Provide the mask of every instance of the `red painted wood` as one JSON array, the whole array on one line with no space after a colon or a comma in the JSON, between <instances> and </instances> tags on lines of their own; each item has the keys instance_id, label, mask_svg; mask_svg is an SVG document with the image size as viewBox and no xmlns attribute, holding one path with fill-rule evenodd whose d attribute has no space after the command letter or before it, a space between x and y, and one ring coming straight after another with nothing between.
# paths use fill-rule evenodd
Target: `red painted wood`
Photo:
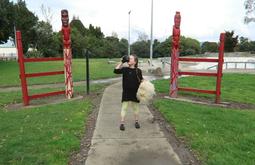
<instances>
[{"instance_id":1,"label":"red painted wood","mask_svg":"<svg viewBox=\"0 0 255 165\"><path fill-rule=\"evenodd\" d=\"M70 99L73 97L73 87L72 70L72 58L71 41L71 27L69 23L69 15L67 10L62 10L61 12L62 30L63 48L64 61L65 77L66 96L69 100Z\"/></svg>"},{"instance_id":2,"label":"red painted wood","mask_svg":"<svg viewBox=\"0 0 255 165\"><path fill-rule=\"evenodd\" d=\"M61 57L62 58L56 58L58 57L54 58L56 57L52 57L50 58L28 58L24 59L24 62L41 62L56 61L62 61L65 59Z\"/></svg>"},{"instance_id":3,"label":"red painted wood","mask_svg":"<svg viewBox=\"0 0 255 165\"><path fill-rule=\"evenodd\" d=\"M18 55L18 59L20 74L21 84L22 92L23 102L24 106L29 105L29 99L28 94L27 83L25 75L25 69L24 60L23 51L22 40L21 33L20 31L16 31L16 39Z\"/></svg>"},{"instance_id":4,"label":"red painted wood","mask_svg":"<svg viewBox=\"0 0 255 165\"><path fill-rule=\"evenodd\" d=\"M211 94L215 94L215 102L220 104L221 85L222 74L224 58L224 46L225 34L221 32L220 38L219 55L218 59L197 58L179 57L179 50L180 42L179 44L180 34L180 23L181 17L179 12L176 12L175 19L175 23L173 27L172 42L171 66L170 85L170 91L169 93L170 97L177 97L178 90L185 91L203 93ZM210 90L205 90L189 88L179 88L178 85L178 76L181 75L202 76L210 76L215 77L217 78L216 85L216 91ZM211 73L191 72L180 72L178 71L178 67L179 61L192 62L213 62L218 63L218 66L217 73Z\"/></svg>"},{"instance_id":5,"label":"red painted wood","mask_svg":"<svg viewBox=\"0 0 255 165\"><path fill-rule=\"evenodd\" d=\"M208 73L194 72L179 72L178 71L179 75L187 75L200 76L207 76L216 77L217 75L217 73Z\"/></svg>"},{"instance_id":6,"label":"red painted wood","mask_svg":"<svg viewBox=\"0 0 255 165\"><path fill-rule=\"evenodd\" d=\"M45 97L52 96L56 95L65 94L65 91L55 91L57 92L52 92L40 94L36 94L36 95L29 96L29 99L35 99Z\"/></svg>"},{"instance_id":7,"label":"red painted wood","mask_svg":"<svg viewBox=\"0 0 255 165\"><path fill-rule=\"evenodd\" d=\"M194 62L218 62L219 60L218 59L214 59L200 58L193 58L179 57L179 61Z\"/></svg>"},{"instance_id":8,"label":"red painted wood","mask_svg":"<svg viewBox=\"0 0 255 165\"><path fill-rule=\"evenodd\" d=\"M180 29L181 17L180 12L176 12L174 20L174 23L172 35L173 36L172 38L171 63L171 75L170 84L171 84L169 88L170 89L169 93L170 97L177 97L178 91L178 65L179 61L178 60L179 56L180 38L181 33Z\"/></svg>"},{"instance_id":9,"label":"red painted wood","mask_svg":"<svg viewBox=\"0 0 255 165\"><path fill-rule=\"evenodd\" d=\"M201 93L212 94L216 94L216 91L210 90L204 90L192 88L187 88L181 87L177 89L181 91L196 92Z\"/></svg>"},{"instance_id":10,"label":"red painted wood","mask_svg":"<svg viewBox=\"0 0 255 165\"><path fill-rule=\"evenodd\" d=\"M36 77L45 76L50 76L55 75L64 74L64 71L56 71L52 72L48 72L34 73L26 74L24 75L28 78Z\"/></svg>"},{"instance_id":11,"label":"red painted wood","mask_svg":"<svg viewBox=\"0 0 255 165\"><path fill-rule=\"evenodd\" d=\"M215 101L216 103L220 103L221 87L221 81L223 74L222 74L224 59L224 45L225 37L225 33L221 33L220 38L219 54L219 60L217 73L216 88L216 97Z\"/></svg>"}]
</instances>

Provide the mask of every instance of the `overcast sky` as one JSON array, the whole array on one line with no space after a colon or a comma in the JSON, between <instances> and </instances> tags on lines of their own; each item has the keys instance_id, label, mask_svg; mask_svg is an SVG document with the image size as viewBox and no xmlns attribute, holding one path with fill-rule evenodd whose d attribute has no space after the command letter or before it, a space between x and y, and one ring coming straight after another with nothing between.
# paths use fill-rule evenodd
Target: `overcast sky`
<instances>
[{"instance_id":1,"label":"overcast sky","mask_svg":"<svg viewBox=\"0 0 255 165\"><path fill-rule=\"evenodd\" d=\"M222 32L226 30L235 30L236 34L247 37L252 40L255 40L255 23L251 23L248 25L243 24L243 19L245 14L244 7L244 0L154 0L154 38L162 40L171 35L173 22L175 11L180 11L182 18L181 26L182 34L183 35L195 38L202 42L203 41L218 41L219 35ZM61 26L60 13L61 9L68 9L70 18L74 15L79 17L80 19L87 28L90 23L96 26L100 26L105 35L110 35L115 32L121 37L127 38L128 30L128 11L131 10L131 40L136 41L138 33L144 32L150 37L150 10L151 0L54 0L26 0L28 8L32 11L42 20L44 19L41 13L40 6L43 4L51 8L53 15L52 24L55 31L60 30Z\"/></svg>"}]
</instances>

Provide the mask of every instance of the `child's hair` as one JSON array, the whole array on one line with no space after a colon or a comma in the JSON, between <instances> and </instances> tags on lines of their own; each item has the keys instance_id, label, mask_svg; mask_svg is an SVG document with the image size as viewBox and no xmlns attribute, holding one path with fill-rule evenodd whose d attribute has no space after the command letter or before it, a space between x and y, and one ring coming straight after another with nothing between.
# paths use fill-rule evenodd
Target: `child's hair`
<instances>
[{"instance_id":1,"label":"child's hair","mask_svg":"<svg viewBox=\"0 0 255 165\"><path fill-rule=\"evenodd\" d=\"M138 58L136 54L132 54L129 56L133 56L136 63L135 66L135 68L138 68Z\"/></svg>"}]
</instances>

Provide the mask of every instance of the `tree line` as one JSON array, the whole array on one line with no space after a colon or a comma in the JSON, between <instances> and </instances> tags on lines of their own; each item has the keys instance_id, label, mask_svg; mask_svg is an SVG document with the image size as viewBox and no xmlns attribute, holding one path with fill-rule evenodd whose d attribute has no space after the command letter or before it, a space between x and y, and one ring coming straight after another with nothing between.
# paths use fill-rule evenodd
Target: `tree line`
<instances>
[{"instance_id":1,"label":"tree line","mask_svg":"<svg viewBox=\"0 0 255 165\"><path fill-rule=\"evenodd\" d=\"M44 21L39 20L37 16L27 8L25 1L19 0L15 3L8 0L0 0L0 12L1 16L0 21L0 44L6 43L9 39L14 40L14 27L22 32L22 36L24 51L26 52L26 56L31 57L37 57L62 56L62 35L60 31L54 32L50 20ZM74 58L84 58L84 51L89 52L91 57L111 58L120 57L127 54L128 46L128 41L124 38L119 39L118 34L113 32L111 36L105 36L100 27L97 27L90 24L89 27L85 27L78 17L73 17L70 23L71 29L72 49ZM180 56L200 54L207 52L218 52L218 42L205 42L201 43L197 40L189 37L181 36L180 41ZM240 51L255 52L255 41L251 41L247 38L243 37L235 36L234 31L226 31L225 48L226 52ZM146 34L140 34L137 41L131 44L131 53L137 54L140 57L149 57L150 40ZM154 40L153 51L153 57L160 57L169 56L171 49L172 36L170 36L163 41ZM26 51L30 48L35 51Z\"/></svg>"}]
</instances>

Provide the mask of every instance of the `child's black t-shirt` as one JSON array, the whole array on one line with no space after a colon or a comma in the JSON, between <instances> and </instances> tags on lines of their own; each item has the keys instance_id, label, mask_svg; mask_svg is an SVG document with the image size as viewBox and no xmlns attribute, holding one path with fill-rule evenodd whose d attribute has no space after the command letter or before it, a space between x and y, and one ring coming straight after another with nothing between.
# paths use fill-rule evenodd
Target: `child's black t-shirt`
<instances>
[{"instance_id":1,"label":"child's black t-shirt","mask_svg":"<svg viewBox=\"0 0 255 165\"><path fill-rule=\"evenodd\" d=\"M118 69L114 69L114 73L118 74L122 74L123 75L122 82L122 86L123 90L122 95L122 102L125 101L130 101L139 102L139 101L136 96L137 91L139 87L141 80L143 80L142 72L141 69L137 68L134 68L125 67Z\"/></svg>"}]
</instances>

